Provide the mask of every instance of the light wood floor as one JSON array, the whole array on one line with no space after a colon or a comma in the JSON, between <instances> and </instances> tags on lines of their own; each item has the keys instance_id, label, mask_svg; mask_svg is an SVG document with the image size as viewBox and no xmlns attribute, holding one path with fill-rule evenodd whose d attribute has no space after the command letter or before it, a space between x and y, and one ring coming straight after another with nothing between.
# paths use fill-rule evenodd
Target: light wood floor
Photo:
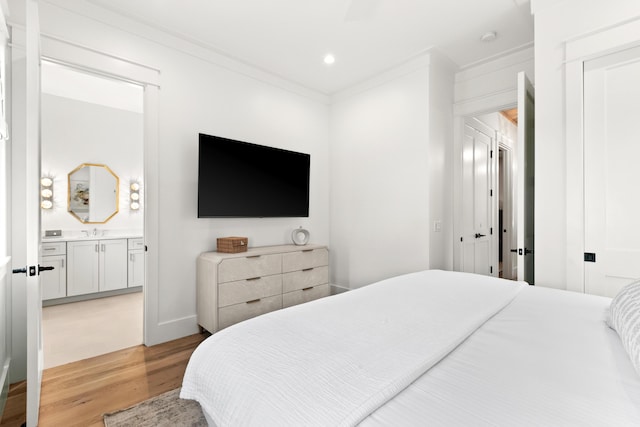
<instances>
[{"instance_id":1,"label":"light wood floor","mask_svg":"<svg viewBox=\"0 0 640 427\"><path fill-rule=\"evenodd\" d=\"M39 426L103 426L102 414L125 408L180 386L188 360L195 348L207 335L198 334L152 347L138 346L104 355L44 370L43 376ZM0 426L19 426L25 421L25 387L23 382L12 386Z\"/></svg>"},{"instance_id":2,"label":"light wood floor","mask_svg":"<svg viewBox=\"0 0 640 427\"><path fill-rule=\"evenodd\" d=\"M45 369L135 346L143 343L143 292L128 294L45 307L43 308L42 323L44 363Z\"/></svg>"}]
</instances>

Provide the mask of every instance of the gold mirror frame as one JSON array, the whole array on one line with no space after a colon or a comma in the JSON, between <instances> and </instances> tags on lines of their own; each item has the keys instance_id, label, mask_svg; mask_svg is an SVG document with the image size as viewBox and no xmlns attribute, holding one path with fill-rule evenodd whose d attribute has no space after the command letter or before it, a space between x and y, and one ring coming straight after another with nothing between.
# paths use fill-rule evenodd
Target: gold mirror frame
<instances>
[{"instance_id":1,"label":"gold mirror frame","mask_svg":"<svg viewBox=\"0 0 640 427\"><path fill-rule=\"evenodd\" d=\"M107 222L119 212L119 177L107 166L103 164L89 163L83 163L77 167L68 174L68 188L67 207L69 213L82 223L87 224L103 224ZM92 221L87 217L87 221L77 214L78 210L74 210L72 206L72 175L86 167L97 167L102 168L114 177L115 181L115 205L114 212L110 214L107 218L101 221ZM91 184L89 184L87 191L90 195Z\"/></svg>"}]
</instances>

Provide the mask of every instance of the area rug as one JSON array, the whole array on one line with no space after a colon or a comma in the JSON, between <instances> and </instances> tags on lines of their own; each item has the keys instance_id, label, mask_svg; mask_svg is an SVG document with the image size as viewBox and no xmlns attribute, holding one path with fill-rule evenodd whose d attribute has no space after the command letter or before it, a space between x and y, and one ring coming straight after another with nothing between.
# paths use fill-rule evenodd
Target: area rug
<instances>
[{"instance_id":1,"label":"area rug","mask_svg":"<svg viewBox=\"0 0 640 427\"><path fill-rule=\"evenodd\" d=\"M104 421L105 427L154 427L161 426L172 427L177 426L206 427L207 423L205 419L199 404L192 400L185 400L179 398L180 389L178 388L142 402L132 407L108 414L104 414Z\"/></svg>"}]
</instances>

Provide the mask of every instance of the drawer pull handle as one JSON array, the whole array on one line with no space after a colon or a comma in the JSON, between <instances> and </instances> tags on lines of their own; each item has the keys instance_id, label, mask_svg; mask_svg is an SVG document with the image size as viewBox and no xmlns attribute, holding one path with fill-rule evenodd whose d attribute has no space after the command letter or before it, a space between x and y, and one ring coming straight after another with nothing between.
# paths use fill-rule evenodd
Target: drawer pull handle
<instances>
[{"instance_id":1,"label":"drawer pull handle","mask_svg":"<svg viewBox=\"0 0 640 427\"><path fill-rule=\"evenodd\" d=\"M251 300L246 302L246 304L251 304L256 303L262 300L260 298L258 299Z\"/></svg>"},{"instance_id":2,"label":"drawer pull handle","mask_svg":"<svg viewBox=\"0 0 640 427\"><path fill-rule=\"evenodd\" d=\"M54 251L58 248L49 247L44 248L45 251Z\"/></svg>"},{"instance_id":3,"label":"drawer pull handle","mask_svg":"<svg viewBox=\"0 0 640 427\"><path fill-rule=\"evenodd\" d=\"M245 280L247 281L253 281L258 280L262 277L252 277L254 278L249 278Z\"/></svg>"},{"instance_id":4,"label":"drawer pull handle","mask_svg":"<svg viewBox=\"0 0 640 427\"><path fill-rule=\"evenodd\" d=\"M304 249L306 250L302 250L302 252L311 252L314 250L312 249Z\"/></svg>"},{"instance_id":5,"label":"drawer pull handle","mask_svg":"<svg viewBox=\"0 0 640 427\"><path fill-rule=\"evenodd\" d=\"M251 256L247 256L246 258L248 259L253 258L259 258L262 256L260 255L255 255Z\"/></svg>"},{"instance_id":6,"label":"drawer pull handle","mask_svg":"<svg viewBox=\"0 0 640 427\"><path fill-rule=\"evenodd\" d=\"M303 288L302 291L307 291L313 289L313 287L306 287L308 288Z\"/></svg>"},{"instance_id":7,"label":"drawer pull handle","mask_svg":"<svg viewBox=\"0 0 640 427\"><path fill-rule=\"evenodd\" d=\"M310 271L314 269L313 266L312 268L308 268L301 270L304 272Z\"/></svg>"}]
</instances>

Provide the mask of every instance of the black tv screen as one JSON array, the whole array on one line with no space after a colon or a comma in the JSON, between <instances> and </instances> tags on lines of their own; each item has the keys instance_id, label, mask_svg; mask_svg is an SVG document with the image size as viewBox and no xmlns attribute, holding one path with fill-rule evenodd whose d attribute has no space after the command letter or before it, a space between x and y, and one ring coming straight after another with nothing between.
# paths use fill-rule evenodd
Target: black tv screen
<instances>
[{"instance_id":1,"label":"black tv screen","mask_svg":"<svg viewBox=\"0 0 640 427\"><path fill-rule=\"evenodd\" d=\"M280 149L199 133L198 205L198 218L231 217L309 217L309 183L310 155L302 153Z\"/></svg>"}]
</instances>

